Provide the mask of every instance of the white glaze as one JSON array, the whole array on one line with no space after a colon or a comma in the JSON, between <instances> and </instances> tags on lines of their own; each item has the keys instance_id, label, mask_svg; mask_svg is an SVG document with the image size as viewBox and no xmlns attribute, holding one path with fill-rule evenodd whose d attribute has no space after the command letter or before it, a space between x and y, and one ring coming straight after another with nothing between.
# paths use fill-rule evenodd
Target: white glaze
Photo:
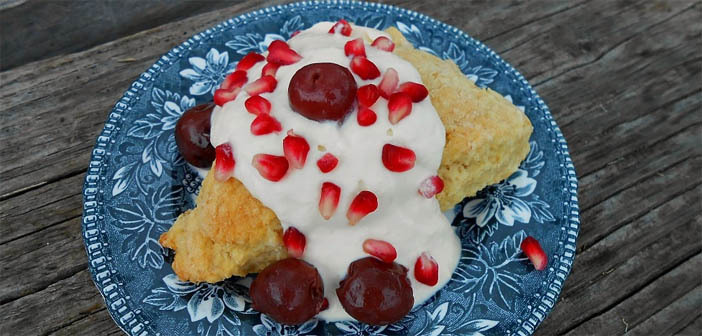
<instances>
[{"instance_id":1,"label":"white glaze","mask_svg":"<svg viewBox=\"0 0 702 336\"><path fill-rule=\"evenodd\" d=\"M355 110L340 127L336 122L315 122L291 110L287 95L288 83L297 70L310 63L331 62L348 67L351 59L344 55L343 46L349 40L366 35L372 39L385 34L377 30L354 26L351 37L327 34L332 22L322 22L290 39L287 43L304 58L293 65L279 67L276 76L278 83L274 92L260 95L272 103L271 115L282 123L283 132L256 137L250 133L250 125L255 116L245 111L244 102L249 96L243 90L236 99L213 111L211 138L214 147L227 141L232 145L236 162L235 175L257 199L274 211L284 227L294 226L306 235L307 244L303 258L318 269L324 281L325 295L331 305L317 317L331 321L352 319L342 308L335 292L351 261L368 256L362 251L362 242L368 238L381 239L393 244L398 254L397 262L408 268L416 304L422 303L448 282L460 258L460 242L440 209L437 199L424 199L416 190L422 180L437 173L445 141L445 130L429 98L413 104L412 113L394 126L388 122L387 100L381 97L372 107L378 116L376 123L368 127L358 126ZM291 169L280 182L265 180L251 164L254 155L260 153L283 155L282 141L289 129L306 139L311 148L305 165L301 170ZM390 66L397 70L401 83L407 81L421 83L420 75L412 65L391 53L379 50L365 43L367 57L384 73ZM404 173L389 172L381 162L382 147L387 143L409 148L417 154L415 167ZM348 224L346 212L353 197L363 190L371 190L378 198L379 208L354 226ZM415 261L424 250L432 255L439 263L439 283L432 287L416 282L413 273ZM336 212L330 220L322 219L318 209L321 185L327 180L341 187L341 198ZM339 158L339 165L329 174L321 174L315 162L326 153L317 149L319 144ZM249 82L258 78L265 63L260 62L248 71ZM355 76L359 87L369 83L378 84L382 77L366 82Z\"/></svg>"}]
</instances>

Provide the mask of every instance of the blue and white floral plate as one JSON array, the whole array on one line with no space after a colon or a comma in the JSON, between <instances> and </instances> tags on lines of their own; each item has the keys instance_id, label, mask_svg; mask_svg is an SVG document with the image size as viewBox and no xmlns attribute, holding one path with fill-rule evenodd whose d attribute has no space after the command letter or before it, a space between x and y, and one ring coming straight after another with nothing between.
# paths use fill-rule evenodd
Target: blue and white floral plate
<instances>
[{"instance_id":1,"label":"blue and white floral plate","mask_svg":"<svg viewBox=\"0 0 702 336\"><path fill-rule=\"evenodd\" d=\"M530 335L555 304L573 261L579 224L576 175L563 137L546 106L521 75L486 46L457 29L418 13L386 5L350 2L309 3L304 2L263 9L228 20L191 38L162 57L139 78L115 105L94 148L84 187L83 233L92 276L114 320L126 333L134 335L382 335L399 334L422 335ZM170 227L178 214L191 207L201 181L179 156L174 139L173 127L181 113L197 104L211 101L214 89L242 56L251 51L263 52L272 40L289 38L291 34L322 20L335 21L342 18L357 24L382 29L394 25L418 48L455 62L465 74L479 86L492 88L524 110L534 126L529 155L512 176L457 205L453 223L463 242L463 252L460 264L449 284L434 297L414 310L403 321L387 326L370 326L353 322L334 323L312 320L299 326L283 326L252 309L247 295L249 279L234 279L216 284L195 284L178 281L157 238ZM520 243L528 235L536 237L548 254L549 265L546 271L536 272L520 251Z\"/></svg>"}]
</instances>

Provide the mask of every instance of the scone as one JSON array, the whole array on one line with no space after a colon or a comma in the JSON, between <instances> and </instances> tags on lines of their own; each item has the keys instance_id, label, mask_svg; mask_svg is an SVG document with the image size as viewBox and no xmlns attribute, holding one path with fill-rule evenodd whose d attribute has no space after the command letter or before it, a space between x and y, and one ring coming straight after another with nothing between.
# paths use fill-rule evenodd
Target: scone
<instances>
[{"instance_id":1,"label":"scone","mask_svg":"<svg viewBox=\"0 0 702 336\"><path fill-rule=\"evenodd\" d=\"M411 63L419 73L446 132L446 140L438 173L445 185L443 192L436 195L442 210L448 210L465 197L473 195L482 188L506 178L515 171L529 150L528 138L533 130L529 120L522 112L496 92L476 87L473 82L463 75L455 64L414 48L395 28L386 31L395 43L394 54ZM194 282L216 282L235 275L240 276L260 271L273 262L288 256L282 241L283 229L275 213L252 196L243 184L234 178L221 182L215 180L211 170L203 182L196 208L181 215L171 229L160 237L160 244L175 251L173 269L181 279Z\"/></svg>"}]
</instances>

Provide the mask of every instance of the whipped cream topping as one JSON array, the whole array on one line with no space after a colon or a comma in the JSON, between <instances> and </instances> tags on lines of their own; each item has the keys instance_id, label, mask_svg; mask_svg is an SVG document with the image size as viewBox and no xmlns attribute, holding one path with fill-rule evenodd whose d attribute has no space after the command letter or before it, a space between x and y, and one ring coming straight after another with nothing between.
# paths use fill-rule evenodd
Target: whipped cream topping
<instances>
[{"instance_id":1,"label":"whipped cream topping","mask_svg":"<svg viewBox=\"0 0 702 336\"><path fill-rule=\"evenodd\" d=\"M327 61L349 68L350 58L344 55L344 46L347 41L360 37L373 38L387 35L378 30L354 26L351 36L327 33L333 22L321 22L291 38L287 44L304 58L295 64L280 67L276 73L277 87L273 92L260 94L272 103L271 115L282 124L283 132L254 137L249 128L255 117L245 109L244 102L249 96L243 89L236 99L216 108L212 114L211 141L214 146L227 142L231 144L236 162L234 176L243 183L253 196L275 212L284 229L293 226L306 236L306 248L302 258L317 268L324 282L325 297L329 300L329 308L317 316L328 321L353 320L343 309L335 292L350 263L367 255L361 247L368 238L384 240L395 246L398 256L395 261L407 268L415 299L415 306L425 301L449 281L460 257L460 242L440 208L437 200L423 198L417 190L422 180L437 174L445 141L445 129L429 98L413 104L411 114L393 126L388 120L387 100L381 97L371 108L379 116L372 126L361 127L356 120L356 110L349 114L343 123L313 121L293 111L288 100L288 85L293 75L303 66ZM261 153L283 156L282 140L291 128L296 135L304 137L311 147L303 169L290 169L282 180L274 182L264 179L252 165L252 156ZM394 54L371 47L367 39L365 47L367 56L381 71L381 77L371 80L362 80L354 74L358 87L371 83L378 85L386 69L392 67L398 72L400 83L410 81L421 83L421 77L412 65ZM382 147L387 143L412 149L416 155L416 165L407 172L395 173L385 168L381 160ZM353 198L362 190L372 191L378 197L378 208L353 226L349 225L346 213ZM434 286L423 285L414 278L414 264L422 252L428 252L439 264L439 283ZM341 197L335 214L327 221L320 215L318 207L322 182L331 182L341 187ZM326 174L321 173L315 162L327 152L334 154L339 160L338 167ZM249 82L258 79L266 62L260 62L248 71Z\"/></svg>"}]
</instances>

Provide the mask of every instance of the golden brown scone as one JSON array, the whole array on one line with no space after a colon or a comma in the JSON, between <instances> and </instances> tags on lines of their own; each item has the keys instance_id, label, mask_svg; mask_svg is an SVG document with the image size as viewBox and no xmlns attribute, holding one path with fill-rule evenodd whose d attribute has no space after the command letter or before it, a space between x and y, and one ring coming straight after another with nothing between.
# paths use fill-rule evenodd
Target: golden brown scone
<instances>
[{"instance_id":1,"label":"golden brown scone","mask_svg":"<svg viewBox=\"0 0 702 336\"><path fill-rule=\"evenodd\" d=\"M413 64L422 77L423 84L427 87L432 103L437 111L446 129L446 141L439 173L445 184L443 192L437 195L442 210L448 210L466 197L474 195L483 188L507 178L516 170L529 151L529 138L532 132L532 126L525 114L499 94L489 89L480 89L460 71L456 64L449 60L443 60L431 54L415 49L396 28L392 27L386 30L396 45L394 53Z\"/></svg>"},{"instance_id":2,"label":"golden brown scone","mask_svg":"<svg viewBox=\"0 0 702 336\"><path fill-rule=\"evenodd\" d=\"M414 48L394 27L388 31L396 45L394 53L413 64L419 72L446 130L446 142L439 174L445 183L444 191L437 196L443 211L447 210L467 196L471 196L486 186L503 180L513 173L529 151L528 139L532 131L531 123L523 113L500 95L492 90L479 88L463 74L455 64ZM159 241L164 246L176 251L173 268L179 278L194 282L216 282L234 275L241 276L259 271L275 261L288 257L282 242L282 229L279 221L273 212L252 196L238 180L232 178L225 182L216 182L212 174L208 174L203 183L197 202L197 208L182 214L170 230L162 235Z\"/></svg>"},{"instance_id":3,"label":"golden brown scone","mask_svg":"<svg viewBox=\"0 0 702 336\"><path fill-rule=\"evenodd\" d=\"M195 282L217 282L235 275L242 276L260 271L268 265L287 256L282 240L282 228L279 221L273 212L251 195L241 182L233 178L225 182L219 182L215 180L212 173L208 173L204 180L197 201L197 207L180 215L170 230L160 236L159 242L162 246L170 248L176 252L172 267L180 279Z\"/></svg>"}]
</instances>

